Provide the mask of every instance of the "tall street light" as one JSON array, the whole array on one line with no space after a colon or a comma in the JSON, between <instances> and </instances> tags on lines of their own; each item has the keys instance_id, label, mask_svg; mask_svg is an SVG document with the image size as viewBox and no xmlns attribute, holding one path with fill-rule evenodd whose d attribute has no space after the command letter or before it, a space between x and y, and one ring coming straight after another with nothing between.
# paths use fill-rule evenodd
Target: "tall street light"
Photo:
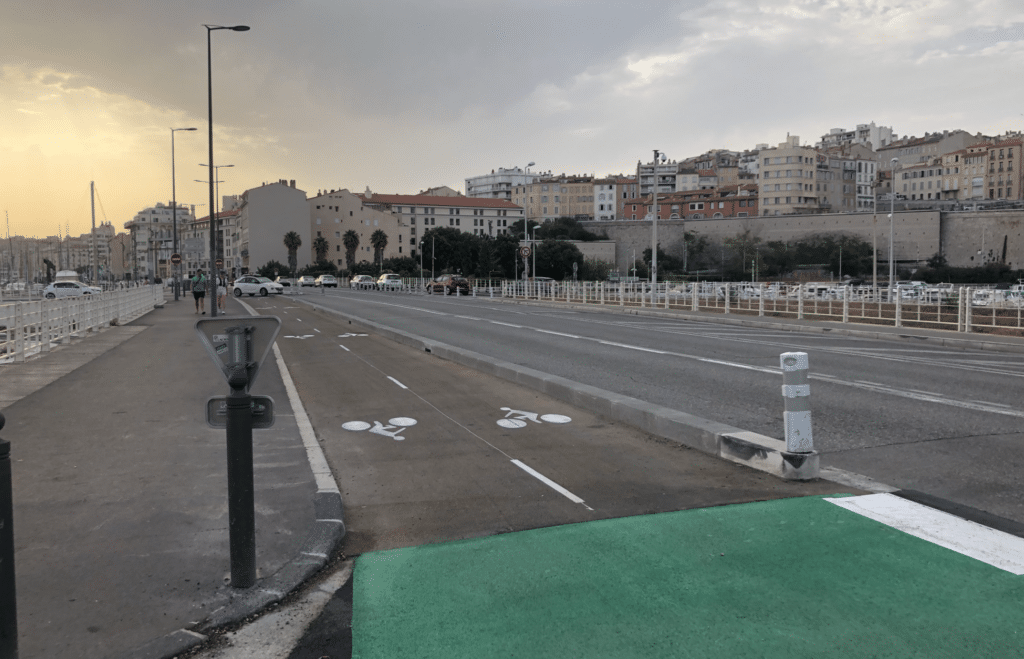
<instances>
[{"instance_id":1,"label":"tall street light","mask_svg":"<svg viewBox=\"0 0 1024 659\"><path fill-rule=\"evenodd\" d=\"M210 237L209 270L210 274L211 308L211 317L217 317L217 284L215 263L216 257L215 208L215 187L216 173L214 165L213 134L212 83L212 64L211 35L214 30L248 31L250 27L245 25L227 26L203 25L207 28L208 73L208 108L209 178ZM251 584L243 585L238 587L246 587Z\"/></svg>"},{"instance_id":2,"label":"tall street light","mask_svg":"<svg viewBox=\"0 0 1024 659\"><path fill-rule=\"evenodd\" d=\"M173 227L173 254L179 254L177 219L176 190L175 164L174 133L180 131L197 131L195 127L188 128L171 128L172 158L172 205ZM174 266L174 297L175 301L179 301L180 287L180 263Z\"/></svg>"},{"instance_id":3,"label":"tall street light","mask_svg":"<svg viewBox=\"0 0 1024 659\"><path fill-rule=\"evenodd\" d=\"M896 196L896 174L899 158L892 158L891 161L893 176L891 206L891 211L889 215L890 223L889 262L889 300L891 303L893 297L894 285L894 215Z\"/></svg>"},{"instance_id":4,"label":"tall street light","mask_svg":"<svg viewBox=\"0 0 1024 659\"><path fill-rule=\"evenodd\" d=\"M222 199L219 193L219 183L224 181L219 179L219 168L233 168L233 164L228 165L221 165L213 166L216 172L215 189L215 199L217 203L217 210L216 215L219 230L219 213L222 212ZM218 256L223 259L223 238L221 233L218 229L217 236L217 247L216 251ZM200 163L199 166L204 167L208 167L208 165ZM206 183L206 181L200 181L196 181Z\"/></svg>"},{"instance_id":5,"label":"tall street light","mask_svg":"<svg viewBox=\"0 0 1024 659\"><path fill-rule=\"evenodd\" d=\"M524 243L529 243L528 226L528 212L524 214ZM523 255L524 265L524 282L527 280L529 267L529 263L528 256ZM524 173L528 175L528 170L530 166L534 166L535 162L531 161L524 167Z\"/></svg>"},{"instance_id":6,"label":"tall street light","mask_svg":"<svg viewBox=\"0 0 1024 659\"><path fill-rule=\"evenodd\" d=\"M659 156L663 164L667 159L665 154L658 150L654 150L653 168L652 197L652 247L651 280L652 284L651 303L652 307L656 305L657 271L657 222L658 218L657 197L658 193L657 188L658 183L657 176L657 168Z\"/></svg>"}]
</instances>

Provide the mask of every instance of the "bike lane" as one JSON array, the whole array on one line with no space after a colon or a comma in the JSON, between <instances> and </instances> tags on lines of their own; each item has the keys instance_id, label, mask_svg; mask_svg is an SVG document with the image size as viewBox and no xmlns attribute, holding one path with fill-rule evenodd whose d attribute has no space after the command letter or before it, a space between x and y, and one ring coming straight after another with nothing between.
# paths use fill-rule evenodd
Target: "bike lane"
<instances>
[{"instance_id":1,"label":"bike lane","mask_svg":"<svg viewBox=\"0 0 1024 659\"><path fill-rule=\"evenodd\" d=\"M1001 544L981 538L994 565L962 553L972 534L987 533L980 525L921 532L934 512L901 499L906 532L853 511L893 508L892 495L825 495L794 498L592 521L481 538L368 553L356 559L353 584L352 656L361 658L518 656L539 657L1019 657L1024 643L1024 610L1019 606L1024 590L1024 539L1002 533ZM958 551L939 545L943 538Z\"/></svg>"}]
</instances>

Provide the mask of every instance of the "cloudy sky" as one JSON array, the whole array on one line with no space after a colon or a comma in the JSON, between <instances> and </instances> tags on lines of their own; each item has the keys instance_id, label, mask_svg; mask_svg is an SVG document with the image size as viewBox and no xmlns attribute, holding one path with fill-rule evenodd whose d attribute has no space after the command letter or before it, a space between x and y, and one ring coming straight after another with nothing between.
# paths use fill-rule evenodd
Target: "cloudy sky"
<instances>
[{"instance_id":1,"label":"cloudy sky","mask_svg":"<svg viewBox=\"0 0 1024 659\"><path fill-rule=\"evenodd\" d=\"M463 190L465 177L536 161L535 170L600 175L631 171L657 147L676 160L714 148L742 149L782 142L790 132L812 143L831 128L874 122L904 135L958 128L992 135L1024 128L1020 75L1024 61L1024 3L1016 0L637 0L631 2L567 0L41 0L0 0L0 210L8 211L11 235L47 236L68 225L75 236L90 226L89 182L97 183L97 223L107 219L119 230L139 210L171 198L171 127L198 127L198 132L176 132L177 200L207 214L206 170L197 165L207 162L206 30L203 24L252 26L249 32L213 31L215 164L235 165L221 171L221 194L236 194L267 181L292 178L307 194L330 188L410 194L440 184Z\"/></svg>"}]
</instances>

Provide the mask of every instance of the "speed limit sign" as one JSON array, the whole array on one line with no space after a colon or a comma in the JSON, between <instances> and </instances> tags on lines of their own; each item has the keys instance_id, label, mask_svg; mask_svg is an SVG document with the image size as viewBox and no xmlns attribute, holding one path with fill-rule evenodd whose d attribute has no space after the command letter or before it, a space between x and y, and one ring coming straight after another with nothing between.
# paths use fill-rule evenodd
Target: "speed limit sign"
<instances>
[{"instance_id":1,"label":"speed limit sign","mask_svg":"<svg viewBox=\"0 0 1024 659\"><path fill-rule=\"evenodd\" d=\"M528 246L522 246L519 251L520 255L525 258L525 257L529 257L531 254L531 248Z\"/></svg>"}]
</instances>

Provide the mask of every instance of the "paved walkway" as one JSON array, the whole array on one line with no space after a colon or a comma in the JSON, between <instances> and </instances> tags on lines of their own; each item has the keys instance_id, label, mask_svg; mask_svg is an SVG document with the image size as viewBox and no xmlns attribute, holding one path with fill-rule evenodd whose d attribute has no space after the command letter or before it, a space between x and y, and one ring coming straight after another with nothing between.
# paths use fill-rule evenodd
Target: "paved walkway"
<instances>
[{"instance_id":1,"label":"paved walkway","mask_svg":"<svg viewBox=\"0 0 1024 659\"><path fill-rule=\"evenodd\" d=\"M87 659L119 655L157 639L190 640L187 632L240 607L246 598L226 584L229 572L225 433L205 423L205 402L210 396L227 394L226 384L201 345L193 326L198 317L190 297L166 304L124 327L113 327L26 363L0 366L0 405L8 422L1 435L11 443L20 659L71 657ZM270 356L252 393L272 396L278 405L275 428L254 431L258 578L261 584L294 563L314 525L315 482L278 367ZM235 300L228 300L228 315L249 315Z\"/></svg>"}]
</instances>

